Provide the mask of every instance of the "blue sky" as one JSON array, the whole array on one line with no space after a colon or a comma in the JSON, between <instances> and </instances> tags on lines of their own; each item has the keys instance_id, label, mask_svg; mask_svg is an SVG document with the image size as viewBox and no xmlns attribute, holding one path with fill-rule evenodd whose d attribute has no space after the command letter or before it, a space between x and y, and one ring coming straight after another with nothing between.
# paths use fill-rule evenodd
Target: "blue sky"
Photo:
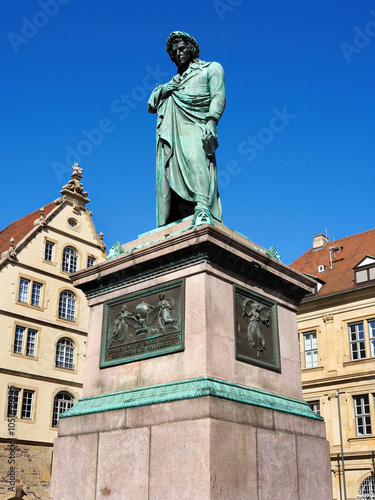
<instances>
[{"instance_id":1,"label":"blue sky","mask_svg":"<svg viewBox=\"0 0 375 500\"><path fill-rule=\"evenodd\" d=\"M203 61L216 60L223 65L226 74L227 106L218 128L220 146L217 157L224 223L264 247L275 246L285 264L289 264L310 247L314 233L327 232L330 238L339 238L374 228L372 188L374 184L375 140L374 58L375 54L375 4L368 0L294 1L205 0L185 2L128 2L117 0L19 0L15 2L0 1L1 121L0 125L2 178L0 228L58 197L61 186L69 181L74 155L78 155L97 231L103 231L108 248L118 239L122 244L155 227L155 116L147 113L147 100L153 86L168 81L177 71L165 50L165 41L171 30L187 31L199 41Z\"/></svg>"}]
</instances>

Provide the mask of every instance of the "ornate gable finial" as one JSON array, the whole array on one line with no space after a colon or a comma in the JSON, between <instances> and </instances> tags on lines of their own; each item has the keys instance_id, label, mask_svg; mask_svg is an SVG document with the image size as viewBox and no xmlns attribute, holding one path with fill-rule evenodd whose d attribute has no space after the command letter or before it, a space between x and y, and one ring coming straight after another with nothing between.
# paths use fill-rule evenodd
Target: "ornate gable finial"
<instances>
[{"instance_id":1,"label":"ornate gable finial","mask_svg":"<svg viewBox=\"0 0 375 500\"><path fill-rule=\"evenodd\" d=\"M106 252L106 247L107 249L106 245L103 240L104 239L104 235L103 232L100 232L99 236L101 243L101 250L104 252Z\"/></svg>"},{"instance_id":2,"label":"ornate gable finial","mask_svg":"<svg viewBox=\"0 0 375 500\"><path fill-rule=\"evenodd\" d=\"M64 185L61 191L61 194L66 196L67 199L74 199L75 203L76 210L78 205L83 208L87 202L91 201L87 198L88 192L84 191L82 183L80 183L82 176L82 168L80 168L79 164L75 163L72 167L73 172L69 181L68 184Z\"/></svg>"},{"instance_id":3,"label":"ornate gable finial","mask_svg":"<svg viewBox=\"0 0 375 500\"><path fill-rule=\"evenodd\" d=\"M11 237L9 243L9 250L6 251L2 253L1 258L1 259L6 258L13 261L17 261L17 254L15 248L15 241L13 237Z\"/></svg>"},{"instance_id":4,"label":"ornate gable finial","mask_svg":"<svg viewBox=\"0 0 375 500\"><path fill-rule=\"evenodd\" d=\"M46 224L46 222L44 214L45 210L43 206L42 208L40 208L39 218L34 221L34 226L40 225L41 226L45 226Z\"/></svg>"}]
</instances>

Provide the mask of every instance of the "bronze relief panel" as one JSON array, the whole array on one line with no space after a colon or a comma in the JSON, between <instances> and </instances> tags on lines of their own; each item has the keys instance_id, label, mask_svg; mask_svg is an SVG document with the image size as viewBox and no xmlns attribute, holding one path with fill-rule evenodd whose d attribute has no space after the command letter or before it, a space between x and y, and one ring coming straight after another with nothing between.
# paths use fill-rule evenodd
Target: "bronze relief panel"
<instances>
[{"instance_id":1,"label":"bronze relief panel","mask_svg":"<svg viewBox=\"0 0 375 500\"><path fill-rule=\"evenodd\" d=\"M104 312L102 334L100 368L182 351L184 347L184 280L179 281L148 289L112 300L108 301L104 304Z\"/></svg>"},{"instance_id":2,"label":"bronze relief panel","mask_svg":"<svg viewBox=\"0 0 375 500\"><path fill-rule=\"evenodd\" d=\"M234 284L235 333L236 337L235 347L236 351L236 359L248 363L256 365L275 371L281 372L279 345L279 339L277 315L277 306L275 302L267 298Z\"/></svg>"}]
</instances>

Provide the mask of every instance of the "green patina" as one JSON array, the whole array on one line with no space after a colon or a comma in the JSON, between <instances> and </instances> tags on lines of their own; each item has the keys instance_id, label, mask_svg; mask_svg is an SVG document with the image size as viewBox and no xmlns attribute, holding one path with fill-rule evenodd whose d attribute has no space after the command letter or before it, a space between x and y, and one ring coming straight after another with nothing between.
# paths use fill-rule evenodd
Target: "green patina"
<instances>
[{"instance_id":1,"label":"green patina","mask_svg":"<svg viewBox=\"0 0 375 500\"><path fill-rule=\"evenodd\" d=\"M61 415L60 418L70 417L127 408L143 406L208 396L216 397L297 415L318 420L324 420L315 414L305 402L270 393L260 390L212 378L203 377L200 378L140 388L79 399L77 403L69 410Z\"/></svg>"}]
</instances>

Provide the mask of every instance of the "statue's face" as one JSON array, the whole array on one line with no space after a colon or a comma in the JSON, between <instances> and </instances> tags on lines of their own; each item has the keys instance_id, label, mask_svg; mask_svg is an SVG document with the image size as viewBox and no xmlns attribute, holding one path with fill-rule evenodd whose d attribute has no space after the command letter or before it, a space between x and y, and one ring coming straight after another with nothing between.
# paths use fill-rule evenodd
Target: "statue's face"
<instances>
[{"instance_id":1,"label":"statue's face","mask_svg":"<svg viewBox=\"0 0 375 500\"><path fill-rule=\"evenodd\" d=\"M184 41L173 43L172 48L172 53L173 59L175 63L179 69L186 69L190 64L192 60L192 55L191 57L190 51L187 45Z\"/></svg>"}]
</instances>

